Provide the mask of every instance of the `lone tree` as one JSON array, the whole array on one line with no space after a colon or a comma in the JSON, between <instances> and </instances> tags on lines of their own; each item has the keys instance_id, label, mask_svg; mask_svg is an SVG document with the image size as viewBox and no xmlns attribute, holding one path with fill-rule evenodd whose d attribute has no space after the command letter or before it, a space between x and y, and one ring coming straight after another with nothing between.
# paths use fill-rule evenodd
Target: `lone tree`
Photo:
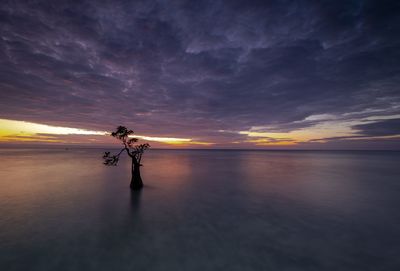
<instances>
[{"instance_id":1,"label":"lone tree","mask_svg":"<svg viewBox=\"0 0 400 271\"><path fill-rule=\"evenodd\" d=\"M120 151L117 155L110 155L110 152L105 152L103 156L104 164L108 166L116 166L118 163L120 155L125 151L132 160L131 169L132 176L131 179L130 188L134 190L140 190L143 186L143 184L140 173L141 161L144 151L150 147L148 143L136 145L133 144L139 140L136 138L130 137L134 132L130 130L123 126L118 126L116 131L111 133L111 135L121 141L124 147Z\"/></svg>"}]
</instances>

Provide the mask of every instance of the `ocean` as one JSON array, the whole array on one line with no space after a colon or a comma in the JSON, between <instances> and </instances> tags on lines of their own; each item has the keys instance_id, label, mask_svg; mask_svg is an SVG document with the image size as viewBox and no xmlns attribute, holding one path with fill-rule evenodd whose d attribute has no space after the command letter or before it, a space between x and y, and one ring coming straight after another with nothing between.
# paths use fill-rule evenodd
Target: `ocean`
<instances>
[{"instance_id":1,"label":"ocean","mask_svg":"<svg viewBox=\"0 0 400 271\"><path fill-rule=\"evenodd\" d=\"M99 149L0 149L0 270L247 270L375 270L400 270L400 152L380 151L251 151L229 150L150 150L143 155L142 177L145 185L141 192L133 192L129 189L130 177L130 162L125 155L118 166L103 166L102 161L103 150Z\"/></svg>"}]
</instances>

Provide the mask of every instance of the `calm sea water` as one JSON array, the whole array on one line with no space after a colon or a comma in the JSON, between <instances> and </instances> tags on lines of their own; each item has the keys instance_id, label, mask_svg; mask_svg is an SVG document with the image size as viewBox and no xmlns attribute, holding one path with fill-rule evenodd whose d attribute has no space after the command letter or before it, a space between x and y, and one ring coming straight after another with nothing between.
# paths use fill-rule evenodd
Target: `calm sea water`
<instances>
[{"instance_id":1,"label":"calm sea water","mask_svg":"<svg viewBox=\"0 0 400 271\"><path fill-rule=\"evenodd\" d=\"M86 149L52 150L2 149L0 153L0 270L312 270L400 270L400 152L226 151L191 151L151 150L144 155L142 172L145 188L140 192L132 193L129 188L130 177L129 160L124 158L118 167L102 166L102 150Z\"/></svg>"}]
</instances>

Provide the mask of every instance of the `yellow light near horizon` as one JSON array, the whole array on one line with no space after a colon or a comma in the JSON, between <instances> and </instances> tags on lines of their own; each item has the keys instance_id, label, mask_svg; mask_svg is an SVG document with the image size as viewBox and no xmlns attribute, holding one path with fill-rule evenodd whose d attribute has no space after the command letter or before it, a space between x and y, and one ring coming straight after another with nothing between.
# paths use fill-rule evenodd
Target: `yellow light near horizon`
<instances>
[{"instance_id":1,"label":"yellow light near horizon","mask_svg":"<svg viewBox=\"0 0 400 271\"><path fill-rule=\"evenodd\" d=\"M350 136L354 135L354 131L351 127L354 125L361 123L357 121L348 121L344 122L336 121L327 121L327 122L319 124L309 127L291 131L285 133L279 132L276 133L272 132L244 131L240 131L239 134L246 135L250 138L269 138L276 139L276 145L283 144L279 142L291 143L291 145L310 141L310 140L333 137L342 136ZM270 145L275 144L271 141ZM253 140L254 144L256 142Z\"/></svg>"},{"instance_id":2,"label":"yellow light near horizon","mask_svg":"<svg viewBox=\"0 0 400 271\"><path fill-rule=\"evenodd\" d=\"M97 131L75 128L54 126L23 121L0 119L0 141L5 142L29 141L30 142L34 141L43 142L52 142L63 143L64 141L56 137L59 135L77 135L100 136L109 136L111 133L104 131ZM148 141L151 141L168 144L185 146L194 145L211 145L215 143L195 141L189 138L161 137L156 137L141 135L134 135L130 137L134 137ZM94 139L86 139L90 141Z\"/></svg>"},{"instance_id":3,"label":"yellow light near horizon","mask_svg":"<svg viewBox=\"0 0 400 271\"><path fill-rule=\"evenodd\" d=\"M22 121L10 120L4 119L0 119L0 136L8 135L13 134L25 134L29 135L42 134L67 135L106 135L108 132L100 131L93 131L75 128L61 127L35 123Z\"/></svg>"},{"instance_id":4,"label":"yellow light near horizon","mask_svg":"<svg viewBox=\"0 0 400 271\"><path fill-rule=\"evenodd\" d=\"M268 139L262 138L258 138L260 139L249 139L244 142L253 143L258 146L290 146L298 144L298 142L288 140L272 141Z\"/></svg>"},{"instance_id":5,"label":"yellow light near horizon","mask_svg":"<svg viewBox=\"0 0 400 271\"><path fill-rule=\"evenodd\" d=\"M191 142L192 139L186 138L181 138L163 137L153 137L149 136L133 135L135 136L130 136L133 137L138 138L140 139L152 141L165 142Z\"/></svg>"},{"instance_id":6,"label":"yellow light near horizon","mask_svg":"<svg viewBox=\"0 0 400 271\"><path fill-rule=\"evenodd\" d=\"M166 141L163 143L174 145L179 145L183 147L186 146L197 145L210 146L216 144L214 143L209 142L193 141L186 142L178 141Z\"/></svg>"},{"instance_id":7,"label":"yellow light near horizon","mask_svg":"<svg viewBox=\"0 0 400 271\"><path fill-rule=\"evenodd\" d=\"M184 146L189 145L203 145L207 146L215 144L210 142L193 141L193 139L188 138L184 138L164 137L157 137L147 136L137 135L133 135L129 137L137 138L145 140L158 142L167 144L176 145L180 145Z\"/></svg>"}]
</instances>

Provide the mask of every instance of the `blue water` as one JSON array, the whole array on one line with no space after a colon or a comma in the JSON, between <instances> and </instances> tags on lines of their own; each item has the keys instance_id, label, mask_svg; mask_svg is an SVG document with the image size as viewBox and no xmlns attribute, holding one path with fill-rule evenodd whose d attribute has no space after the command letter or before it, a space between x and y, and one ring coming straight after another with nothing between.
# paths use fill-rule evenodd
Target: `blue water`
<instances>
[{"instance_id":1,"label":"blue water","mask_svg":"<svg viewBox=\"0 0 400 271\"><path fill-rule=\"evenodd\" d=\"M140 192L132 193L129 188L130 176L129 159L122 159L118 167L102 166L102 150L88 149L52 150L2 149L0 153L0 270L308 270L400 270L400 152L252 151L219 151L151 150L144 154L142 172L145 188Z\"/></svg>"}]
</instances>

